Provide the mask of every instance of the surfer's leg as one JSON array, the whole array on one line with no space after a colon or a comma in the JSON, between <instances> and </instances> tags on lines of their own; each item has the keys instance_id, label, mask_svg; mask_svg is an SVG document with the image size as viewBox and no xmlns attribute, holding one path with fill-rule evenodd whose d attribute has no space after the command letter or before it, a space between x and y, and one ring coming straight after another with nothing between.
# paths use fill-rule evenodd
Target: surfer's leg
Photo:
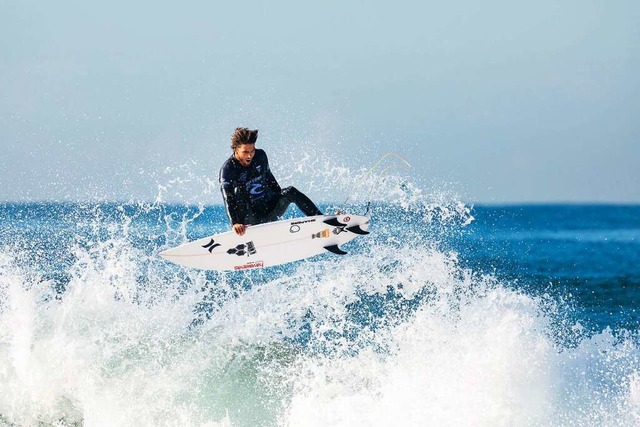
<instances>
[{"instance_id":1,"label":"surfer's leg","mask_svg":"<svg viewBox=\"0 0 640 427\"><path fill-rule=\"evenodd\" d=\"M274 212L279 217L284 214L289 205L293 203L307 216L324 215L308 197L294 187L290 186L282 190L282 194Z\"/></svg>"}]
</instances>

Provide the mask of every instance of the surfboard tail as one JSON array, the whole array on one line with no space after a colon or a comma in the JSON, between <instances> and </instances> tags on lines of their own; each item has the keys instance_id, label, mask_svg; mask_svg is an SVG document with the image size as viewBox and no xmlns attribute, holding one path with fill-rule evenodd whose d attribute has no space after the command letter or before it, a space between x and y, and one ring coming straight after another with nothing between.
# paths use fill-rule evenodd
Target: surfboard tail
<instances>
[{"instance_id":1,"label":"surfboard tail","mask_svg":"<svg viewBox=\"0 0 640 427\"><path fill-rule=\"evenodd\" d=\"M322 221L327 224L336 227L343 226L346 225L342 223L336 218L338 217L332 217Z\"/></svg>"}]
</instances>

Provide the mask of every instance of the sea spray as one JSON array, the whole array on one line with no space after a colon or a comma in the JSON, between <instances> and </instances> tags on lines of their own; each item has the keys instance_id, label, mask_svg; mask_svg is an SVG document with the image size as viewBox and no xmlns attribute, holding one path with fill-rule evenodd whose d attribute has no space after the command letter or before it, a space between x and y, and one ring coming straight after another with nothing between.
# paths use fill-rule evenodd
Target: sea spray
<instances>
[{"instance_id":1,"label":"sea spray","mask_svg":"<svg viewBox=\"0 0 640 427\"><path fill-rule=\"evenodd\" d=\"M586 334L568 324L563 299L526 292L517 284L468 265L469 255L450 244L474 218L472 209L450 196L423 191L396 175L372 181L379 190L371 206L372 234L350 243L348 256L339 257L329 254L272 269L237 273L206 272L179 268L156 257L161 249L225 229L227 220L220 206L151 204L61 205L56 204L7 206L4 211L0 255L0 422L9 425L228 425L232 426L297 425L637 425L639 411L638 348L633 334L610 330ZM356 199L350 209L364 208L366 200Z\"/></svg>"},{"instance_id":2,"label":"sea spray","mask_svg":"<svg viewBox=\"0 0 640 427\"><path fill-rule=\"evenodd\" d=\"M634 395L640 354L630 340L618 344L608 332L584 340L578 348L558 348L554 337L549 335L551 319L543 315L539 301L487 279L471 278L474 291L459 293L452 299L451 284L436 288L413 314L395 326L377 331L375 340L385 345L372 345L356 354L334 353L301 357L292 373L295 390L288 410L281 420L282 425L427 425L637 425L639 403Z\"/></svg>"}]
</instances>

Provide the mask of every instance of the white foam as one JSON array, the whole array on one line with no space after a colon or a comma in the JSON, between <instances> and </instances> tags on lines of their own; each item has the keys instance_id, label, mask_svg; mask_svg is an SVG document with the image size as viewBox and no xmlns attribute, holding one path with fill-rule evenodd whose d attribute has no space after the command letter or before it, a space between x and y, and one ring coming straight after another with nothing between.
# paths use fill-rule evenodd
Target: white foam
<instances>
[{"instance_id":1,"label":"white foam","mask_svg":"<svg viewBox=\"0 0 640 427\"><path fill-rule=\"evenodd\" d=\"M236 275L220 275L172 268L150 253L131 244L133 223L125 219L101 238L102 229L96 231L92 242L77 242L65 292L60 295L51 290L37 259L17 248L0 250L0 422L28 425L223 425L349 426L424 425L638 425L640 410L639 351L631 338L618 340L611 331L580 340L577 347L562 345L553 324L559 320L546 302L514 290L507 284L460 267L457 254L441 250L429 227L461 227L473 220L469 208L448 196L424 193L395 175L373 182L381 190L386 215L374 216L366 247L354 245L348 257L325 256L282 269ZM176 221L166 219L168 239L184 236L186 225L194 218L187 215ZM197 307L209 303L208 319ZM194 317L203 321L193 328Z\"/></svg>"}]
</instances>

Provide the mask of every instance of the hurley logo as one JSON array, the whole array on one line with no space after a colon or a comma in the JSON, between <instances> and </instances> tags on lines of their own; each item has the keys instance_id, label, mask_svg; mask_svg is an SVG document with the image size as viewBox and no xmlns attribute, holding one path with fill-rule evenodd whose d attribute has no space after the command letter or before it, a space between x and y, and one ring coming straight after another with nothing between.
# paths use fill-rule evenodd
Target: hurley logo
<instances>
[{"instance_id":1,"label":"hurley logo","mask_svg":"<svg viewBox=\"0 0 640 427\"><path fill-rule=\"evenodd\" d=\"M210 242L205 245L202 246L203 248L208 249L209 252L212 253L212 251L217 247L222 245L218 243L215 243L214 239L212 238Z\"/></svg>"}]
</instances>

